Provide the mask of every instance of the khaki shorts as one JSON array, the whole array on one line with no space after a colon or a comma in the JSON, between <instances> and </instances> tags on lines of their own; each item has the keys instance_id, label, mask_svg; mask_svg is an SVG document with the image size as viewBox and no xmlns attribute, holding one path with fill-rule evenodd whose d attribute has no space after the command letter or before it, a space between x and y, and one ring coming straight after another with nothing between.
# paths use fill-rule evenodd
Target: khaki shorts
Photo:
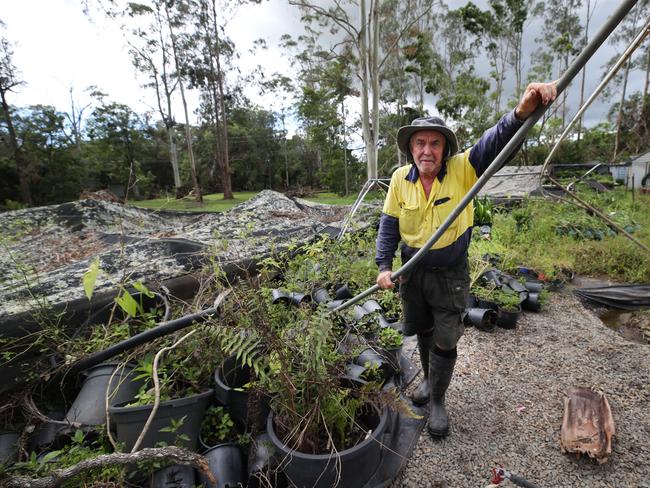
<instances>
[{"instance_id":1,"label":"khaki shorts","mask_svg":"<svg viewBox=\"0 0 650 488\"><path fill-rule=\"evenodd\" d=\"M458 341L464 332L462 314L466 307L469 294L469 275L467 258L463 258L459 263L447 268L426 268L420 267L416 264L414 269L401 278L399 288L404 318L404 335L420 334L433 332L434 341L441 349L448 350L455 348Z\"/></svg>"}]
</instances>

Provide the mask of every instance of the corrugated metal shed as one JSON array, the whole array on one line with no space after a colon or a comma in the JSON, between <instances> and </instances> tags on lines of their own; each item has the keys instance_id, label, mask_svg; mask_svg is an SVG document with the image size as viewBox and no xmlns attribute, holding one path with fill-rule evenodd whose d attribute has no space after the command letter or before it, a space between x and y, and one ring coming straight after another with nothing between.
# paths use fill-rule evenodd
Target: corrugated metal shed
<instances>
[{"instance_id":1,"label":"corrugated metal shed","mask_svg":"<svg viewBox=\"0 0 650 488\"><path fill-rule=\"evenodd\" d=\"M650 152L647 152L636 157L631 160L630 167L628 172L627 185L628 188L632 188L633 185L635 189L641 188L643 179L650 171Z\"/></svg>"},{"instance_id":2,"label":"corrugated metal shed","mask_svg":"<svg viewBox=\"0 0 650 488\"><path fill-rule=\"evenodd\" d=\"M542 168L541 164L538 166L505 166L494 175L479 192L478 197L488 197L492 199L522 198L541 194L540 183L540 175Z\"/></svg>"}]
</instances>

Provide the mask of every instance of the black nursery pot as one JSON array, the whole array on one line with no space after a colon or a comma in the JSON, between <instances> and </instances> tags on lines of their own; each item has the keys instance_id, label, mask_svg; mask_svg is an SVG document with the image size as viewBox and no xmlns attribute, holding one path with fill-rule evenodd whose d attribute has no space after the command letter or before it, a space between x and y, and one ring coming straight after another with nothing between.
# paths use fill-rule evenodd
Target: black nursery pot
<instances>
[{"instance_id":1,"label":"black nursery pot","mask_svg":"<svg viewBox=\"0 0 650 488\"><path fill-rule=\"evenodd\" d=\"M388 361L382 353L372 348L367 348L356 357L354 363L360 366L364 366L367 370L369 365L370 367L376 366L381 374L382 376L382 382L386 381L393 375L395 371L392 364ZM362 375L362 379L367 379Z\"/></svg>"},{"instance_id":2,"label":"black nursery pot","mask_svg":"<svg viewBox=\"0 0 650 488\"><path fill-rule=\"evenodd\" d=\"M527 298L522 303L522 308L529 311L538 312L541 308L541 304L539 298L540 293L530 292Z\"/></svg>"},{"instance_id":3,"label":"black nursery pot","mask_svg":"<svg viewBox=\"0 0 650 488\"><path fill-rule=\"evenodd\" d=\"M196 474L194 468L190 466L172 465L156 471L153 474L150 480L147 484L147 488L194 488L196 485Z\"/></svg>"},{"instance_id":4,"label":"black nursery pot","mask_svg":"<svg viewBox=\"0 0 650 488\"><path fill-rule=\"evenodd\" d=\"M252 375L251 368L238 362L236 356L229 356L214 372L215 386L215 396L218 402L227 408L231 417L240 430L247 430L255 426L258 430L263 428L270 409L268 399L262 397L257 413L249 411L250 392L240 389L251 381Z\"/></svg>"},{"instance_id":5,"label":"black nursery pot","mask_svg":"<svg viewBox=\"0 0 650 488\"><path fill-rule=\"evenodd\" d=\"M204 486L213 486L216 488L233 488L246 485L245 480L245 460L242 452L239 446L233 443L224 443L213 447L202 455L208 460L209 469L214 475L217 481L217 485L210 485L206 477L201 474L199 476Z\"/></svg>"},{"instance_id":6,"label":"black nursery pot","mask_svg":"<svg viewBox=\"0 0 650 488\"><path fill-rule=\"evenodd\" d=\"M140 448L153 447L159 442L164 442L169 445L181 445L191 450L196 450L202 420L206 409L214 392L211 388L204 392L186 397L161 402L155 417L144 438ZM116 427L118 441L125 443L125 450L130 452L145 425L154 405L135 406L127 406L128 402L109 407L109 413L112 424ZM170 427L172 418L177 421L184 418L183 423L176 432L161 432L161 430ZM176 441L182 435L187 436L189 441Z\"/></svg>"},{"instance_id":7,"label":"black nursery pot","mask_svg":"<svg viewBox=\"0 0 650 488\"><path fill-rule=\"evenodd\" d=\"M121 365L117 363L103 363L90 368L84 372L85 378L82 388L65 416L65 421L71 423L77 423L87 426L94 426L106 423L106 396L108 387L108 406L132 401L143 383L143 380L133 381L136 375L133 371L135 366L131 364Z\"/></svg>"},{"instance_id":8,"label":"black nursery pot","mask_svg":"<svg viewBox=\"0 0 650 488\"><path fill-rule=\"evenodd\" d=\"M521 313L521 309L519 306L518 309L513 311L504 310L503 308L499 308L497 312L497 326L507 329L512 329L516 328L518 319Z\"/></svg>"},{"instance_id":9,"label":"black nursery pot","mask_svg":"<svg viewBox=\"0 0 650 488\"><path fill-rule=\"evenodd\" d=\"M0 465L11 463L17 460L18 450L18 441L20 437L20 434L16 432L4 432L0 434Z\"/></svg>"},{"instance_id":10,"label":"black nursery pot","mask_svg":"<svg viewBox=\"0 0 650 488\"><path fill-rule=\"evenodd\" d=\"M399 370L400 366L400 360L402 349L401 345L400 347L390 348L380 348L379 352L386 360L391 369L392 373L390 374L396 374Z\"/></svg>"},{"instance_id":11,"label":"black nursery pot","mask_svg":"<svg viewBox=\"0 0 650 488\"><path fill-rule=\"evenodd\" d=\"M366 404L360 409L357 420L369 434L363 441L345 450L324 454L307 454L291 449L279 438L275 430L274 417L272 412L269 416L267 422L267 432L280 460L284 473L291 484L297 488L355 488L365 486L380 465L382 450L381 439L388 427L388 411L385 407L381 411L372 405Z\"/></svg>"},{"instance_id":12,"label":"black nursery pot","mask_svg":"<svg viewBox=\"0 0 650 488\"><path fill-rule=\"evenodd\" d=\"M495 302L491 301L478 298L476 308L485 309L497 310L498 306L499 305Z\"/></svg>"},{"instance_id":13,"label":"black nursery pot","mask_svg":"<svg viewBox=\"0 0 650 488\"><path fill-rule=\"evenodd\" d=\"M495 310L487 308L469 308L466 313L465 320L466 324L474 326L486 332L492 332L496 328L497 320L497 313Z\"/></svg>"}]
</instances>

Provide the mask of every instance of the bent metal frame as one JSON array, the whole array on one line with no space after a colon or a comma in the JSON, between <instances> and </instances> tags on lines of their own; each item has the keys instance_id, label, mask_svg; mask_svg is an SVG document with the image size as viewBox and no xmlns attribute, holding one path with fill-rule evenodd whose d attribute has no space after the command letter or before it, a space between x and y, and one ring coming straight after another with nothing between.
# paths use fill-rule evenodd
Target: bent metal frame
<instances>
[{"instance_id":1,"label":"bent metal frame","mask_svg":"<svg viewBox=\"0 0 650 488\"><path fill-rule=\"evenodd\" d=\"M346 217L344 224L337 236L337 240L340 240L347 230L352 221L354 215L369 192L373 188L376 186L386 193L389 187L390 179L382 178L376 178L374 179L369 179L365 182L349 212Z\"/></svg>"}]
</instances>

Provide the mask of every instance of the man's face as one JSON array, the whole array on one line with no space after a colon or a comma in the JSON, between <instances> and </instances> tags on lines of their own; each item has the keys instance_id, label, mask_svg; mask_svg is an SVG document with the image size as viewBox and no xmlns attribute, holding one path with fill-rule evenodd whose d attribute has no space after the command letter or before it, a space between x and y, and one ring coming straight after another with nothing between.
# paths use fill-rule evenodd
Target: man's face
<instances>
[{"instance_id":1,"label":"man's face","mask_svg":"<svg viewBox=\"0 0 650 488\"><path fill-rule=\"evenodd\" d=\"M410 140L410 149L416 165L421 176L432 178L436 176L440 170L442 165L442 160L445 153L446 141L444 135L437 131L433 130L422 130L414 133Z\"/></svg>"}]
</instances>

